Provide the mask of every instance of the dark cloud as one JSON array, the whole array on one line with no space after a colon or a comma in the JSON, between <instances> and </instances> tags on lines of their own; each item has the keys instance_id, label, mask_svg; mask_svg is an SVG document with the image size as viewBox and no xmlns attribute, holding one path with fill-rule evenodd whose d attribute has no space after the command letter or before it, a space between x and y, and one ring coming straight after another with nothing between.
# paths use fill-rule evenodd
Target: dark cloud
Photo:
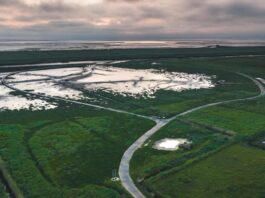
<instances>
[{"instance_id":1,"label":"dark cloud","mask_svg":"<svg viewBox=\"0 0 265 198\"><path fill-rule=\"evenodd\" d=\"M20 4L20 0L0 0L0 6L12 5L16 4Z\"/></svg>"},{"instance_id":2,"label":"dark cloud","mask_svg":"<svg viewBox=\"0 0 265 198\"><path fill-rule=\"evenodd\" d=\"M265 20L265 8L259 4L255 4L247 2L240 2L242 3L234 2L230 2L223 4L205 4L198 7L198 9L187 15L182 18L186 25L190 24L199 30L199 28L202 32L204 27L208 31L225 34L230 32L234 34L236 32L239 34L249 33L255 31L257 32L264 31Z\"/></svg>"},{"instance_id":3,"label":"dark cloud","mask_svg":"<svg viewBox=\"0 0 265 198\"><path fill-rule=\"evenodd\" d=\"M166 15L166 11L162 10L161 9L154 6L142 6L144 7L140 7L139 11L142 18L166 18L167 14Z\"/></svg>"},{"instance_id":4,"label":"dark cloud","mask_svg":"<svg viewBox=\"0 0 265 198\"><path fill-rule=\"evenodd\" d=\"M228 18L228 17L237 19L248 18L257 18L264 17L265 15L265 8L262 8L258 5L256 5L252 3L245 3L247 2L240 3L236 3L232 2L232 3L224 5L216 6L218 5L212 6L210 6L203 10L205 11L204 13L210 16L220 16Z\"/></svg>"},{"instance_id":5,"label":"dark cloud","mask_svg":"<svg viewBox=\"0 0 265 198\"><path fill-rule=\"evenodd\" d=\"M60 1L58 2L52 3L54 2L47 3L43 3L36 7L40 11L51 13L49 12L60 12L58 13L65 12L69 12L74 10L74 8L69 5L64 4Z\"/></svg>"},{"instance_id":6,"label":"dark cloud","mask_svg":"<svg viewBox=\"0 0 265 198\"><path fill-rule=\"evenodd\" d=\"M109 0L95 1L88 3L83 0L69 1L71 0L37 0L32 4L28 4L23 0L0 0L0 40L9 37L15 38L58 39L85 39L104 40L120 38L121 39L156 39L190 38L235 37L253 37L253 39L264 37L265 33L265 6L262 0L220 0L216 1L208 0L202 0L198 1L190 0L165 0L161 1L153 0Z\"/></svg>"}]
</instances>

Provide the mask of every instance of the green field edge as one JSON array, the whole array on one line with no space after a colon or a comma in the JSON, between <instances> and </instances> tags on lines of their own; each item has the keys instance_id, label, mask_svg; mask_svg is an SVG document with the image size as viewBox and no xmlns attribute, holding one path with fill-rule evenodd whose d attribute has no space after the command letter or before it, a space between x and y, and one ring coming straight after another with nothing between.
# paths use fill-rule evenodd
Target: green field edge
<instances>
[{"instance_id":1,"label":"green field edge","mask_svg":"<svg viewBox=\"0 0 265 198\"><path fill-rule=\"evenodd\" d=\"M217 48L169 48L159 49L155 48L139 49L115 49L83 50L68 50L46 51L21 51L17 52L11 51L6 51L0 52L0 65L25 64L46 63L59 62L78 61L101 60L112 60L145 59L161 58L166 59L173 58L210 57L233 56L242 56L265 55L265 47L221 47ZM16 60L13 58L16 57Z\"/></svg>"},{"instance_id":2,"label":"green field edge","mask_svg":"<svg viewBox=\"0 0 265 198\"><path fill-rule=\"evenodd\" d=\"M24 196L22 192L18 187L17 183L16 182L11 175L8 170L6 166L6 164L2 158L0 156L0 172L2 173L0 173L3 178L2 178L6 184L7 185L6 188L9 188L10 192L9 196L7 197L11 196L10 197L14 196L16 198L24 198Z\"/></svg>"}]
</instances>

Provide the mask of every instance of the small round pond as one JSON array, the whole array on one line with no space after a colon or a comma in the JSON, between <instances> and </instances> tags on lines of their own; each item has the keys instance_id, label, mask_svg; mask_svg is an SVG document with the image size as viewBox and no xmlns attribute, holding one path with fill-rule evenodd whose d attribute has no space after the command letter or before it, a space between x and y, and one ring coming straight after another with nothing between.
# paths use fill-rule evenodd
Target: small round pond
<instances>
[{"instance_id":1,"label":"small round pond","mask_svg":"<svg viewBox=\"0 0 265 198\"><path fill-rule=\"evenodd\" d=\"M176 139L164 138L166 139L162 139L156 142L155 143L153 147L155 149L160 150L173 151L178 150L181 146L185 147L183 146L190 146L191 144L191 142L186 139L180 138Z\"/></svg>"}]
</instances>

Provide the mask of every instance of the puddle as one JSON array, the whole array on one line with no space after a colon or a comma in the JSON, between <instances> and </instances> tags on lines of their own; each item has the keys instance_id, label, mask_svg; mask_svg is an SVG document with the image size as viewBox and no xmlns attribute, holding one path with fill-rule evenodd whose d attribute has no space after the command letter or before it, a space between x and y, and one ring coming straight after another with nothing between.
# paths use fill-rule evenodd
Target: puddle
<instances>
[{"instance_id":1,"label":"puddle","mask_svg":"<svg viewBox=\"0 0 265 198\"><path fill-rule=\"evenodd\" d=\"M160 65L160 63L154 62L152 62L152 65Z\"/></svg>"},{"instance_id":2,"label":"puddle","mask_svg":"<svg viewBox=\"0 0 265 198\"><path fill-rule=\"evenodd\" d=\"M173 151L178 150L180 146L185 144L189 145L192 143L186 139L178 138L180 139L172 139L166 138L161 140L160 140L156 142L155 143L153 147L153 148L158 150Z\"/></svg>"},{"instance_id":3,"label":"puddle","mask_svg":"<svg viewBox=\"0 0 265 198\"><path fill-rule=\"evenodd\" d=\"M117 64L129 62L128 60L123 60L119 61L112 61L111 64Z\"/></svg>"},{"instance_id":4,"label":"puddle","mask_svg":"<svg viewBox=\"0 0 265 198\"><path fill-rule=\"evenodd\" d=\"M115 177L111 178L112 183L113 182L117 182L120 181L120 178L118 177Z\"/></svg>"}]
</instances>

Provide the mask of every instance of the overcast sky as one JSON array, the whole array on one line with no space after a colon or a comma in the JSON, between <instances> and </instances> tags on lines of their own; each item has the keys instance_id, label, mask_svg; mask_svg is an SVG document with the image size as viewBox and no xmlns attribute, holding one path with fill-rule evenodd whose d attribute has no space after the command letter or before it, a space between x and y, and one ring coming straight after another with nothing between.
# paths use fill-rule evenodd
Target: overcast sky
<instances>
[{"instance_id":1,"label":"overcast sky","mask_svg":"<svg viewBox=\"0 0 265 198\"><path fill-rule=\"evenodd\" d=\"M17 40L125 40L140 40L197 39L221 39L225 38L234 39L265 39L265 5L264 0L0 0L0 39Z\"/></svg>"}]
</instances>

